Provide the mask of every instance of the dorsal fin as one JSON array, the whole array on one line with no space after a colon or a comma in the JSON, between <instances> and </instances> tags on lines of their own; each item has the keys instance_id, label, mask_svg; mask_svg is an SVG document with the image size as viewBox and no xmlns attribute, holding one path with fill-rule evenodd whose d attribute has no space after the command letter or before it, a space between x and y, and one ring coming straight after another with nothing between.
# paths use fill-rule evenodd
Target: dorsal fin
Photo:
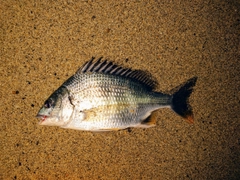
<instances>
[{"instance_id":1,"label":"dorsal fin","mask_svg":"<svg viewBox=\"0 0 240 180\"><path fill-rule=\"evenodd\" d=\"M102 57L95 61L94 62L95 58L93 56L92 59L84 64L81 68L80 67L76 73L76 74L80 74L90 72L94 72L98 73L109 74L124 77L132 79L138 81L146 86L150 89L152 90L153 89L157 86L157 82L152 76L149 72L140 70L133 70L129 68L124 68L111 62L112 61L103 60L102 62Z\"/></svg>"}]
</instances>

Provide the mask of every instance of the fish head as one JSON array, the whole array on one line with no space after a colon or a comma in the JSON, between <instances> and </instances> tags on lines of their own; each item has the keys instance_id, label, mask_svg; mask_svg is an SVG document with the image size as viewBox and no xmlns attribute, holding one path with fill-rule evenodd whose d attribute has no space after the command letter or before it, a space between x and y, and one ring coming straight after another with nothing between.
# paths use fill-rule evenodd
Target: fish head
<instances>
[{"instance_id":1,"label":"fish head","mask_svg":"<svg viewBox=\"0 0 240 180\"><path fill-rule=\"evenodd\" d=\"M37 115L37 118L41 119L40 120L39 124L41 125L58 126L62 126L66 124L69 120L73 111L74 107L71 103L69 96L69 93L66 87L61 87L53 93L45 102L41 109L39 111Z\"/></svg>"}]
</instances>

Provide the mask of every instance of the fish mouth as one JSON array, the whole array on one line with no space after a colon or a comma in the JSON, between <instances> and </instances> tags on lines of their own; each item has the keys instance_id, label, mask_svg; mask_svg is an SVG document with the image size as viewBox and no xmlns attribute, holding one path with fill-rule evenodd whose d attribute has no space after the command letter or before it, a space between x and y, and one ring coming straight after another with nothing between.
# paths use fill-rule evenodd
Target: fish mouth
<instances>
[{"instance_id":1,"label":"fish mouth","mask_svg":"<svg viewBox=\"0 0 240 180\"><path fill-rule=\"evenodd\" d=\"M40 119L39 125L40 124L45 121L48 116L44 115L37 114L39 115L35 116Z\"/></svg>"}]
</instances>

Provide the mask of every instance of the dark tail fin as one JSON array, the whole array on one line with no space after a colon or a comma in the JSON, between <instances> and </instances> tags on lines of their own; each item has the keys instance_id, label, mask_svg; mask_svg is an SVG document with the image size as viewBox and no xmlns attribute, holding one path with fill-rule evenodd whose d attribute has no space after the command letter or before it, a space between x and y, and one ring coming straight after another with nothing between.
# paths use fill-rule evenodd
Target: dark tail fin
<instances>
[{"instance_id":1,"label":"dark tail fin","mask_svg":"<svg viewBox=\"0 0 240 180\"><path fill-rule=\"evenodd\" d=\"M192 77L194 78L189 79L186 83L181 85L176 88L178 89L172 96L172 102L171 106L174 111L189 122L189 123L193 123L193 114L192 109L189 103L189 98L192 92L197 80L197 77Z\"/></svg>"}]
</instances>

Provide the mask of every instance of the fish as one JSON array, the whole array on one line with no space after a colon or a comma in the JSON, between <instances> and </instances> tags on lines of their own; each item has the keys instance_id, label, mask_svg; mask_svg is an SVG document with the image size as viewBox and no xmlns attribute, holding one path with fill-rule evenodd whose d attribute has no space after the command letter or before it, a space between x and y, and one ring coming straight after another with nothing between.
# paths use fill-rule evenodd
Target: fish
<instances>
[{"instance_id":1,"label":"fish","mask_svg":"<svg viewBox=\"0 0 240 180\"><path fill-rule=\"evenodd\" d=\"M147 71L130 69L120 66L108 60L103 60L103 57L97 58L93 57L78 69L76 73L64 82L44 103L37 115L40 120L39 125L57 126L63 128L88 131L111 131L132 128L148 128L156 125L157 117L157 110L161 108L169 108L192 124L194 120L192 108L189 103L189 98L197 81L197 77L193 77L183 84L175 88L173 93L169 94L155 91L158 84L155 78Z\"/></svg>"}]
</instances>

